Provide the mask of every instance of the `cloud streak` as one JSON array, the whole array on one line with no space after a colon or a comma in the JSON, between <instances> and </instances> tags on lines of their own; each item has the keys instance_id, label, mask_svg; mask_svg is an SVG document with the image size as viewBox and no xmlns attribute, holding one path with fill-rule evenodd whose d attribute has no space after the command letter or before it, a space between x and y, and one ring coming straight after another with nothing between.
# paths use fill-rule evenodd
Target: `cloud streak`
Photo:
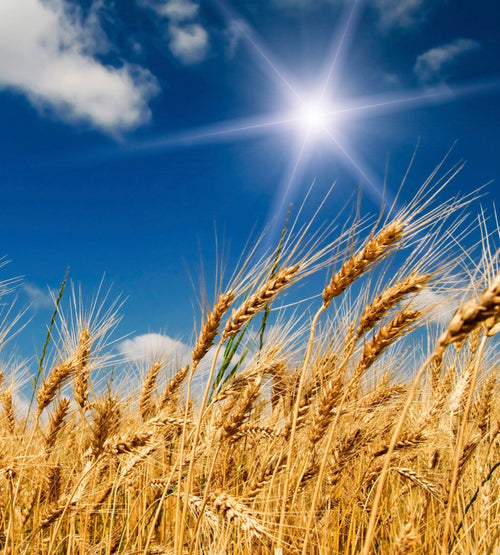
<instances>
[{"instance_id":1,"label":"cloud streak","mask_svg":"<svg viewBox=\"0 0 500 555\"><path fill-rule=\"evenodd\" d=\"M22 286L22 290L28 298L31 306L34 310L50 308L54 308L54 299L49 290L47 289L42 289L35 285L31 283L25 282Z\"/></svg>"},{"instance_id":2,"label":"cloud streak","mask_svg":"<svg viewBox=\"0 0 500 555\"><path fill-rule=\"evenodd\" d=\"M476 41L469 39L459 38L446 44L433 48L418 56L414 66L414 73L419 81L424 84L429 84L445 80L448 75L448 71L461 59L466 55L480 49L481 45Z\"/></svg>"},{"instance_id":3,"label":"cloud streak","mask_svg":"<svg viewBox=\"0 0 500 555\"><path fill-rule=\"evenodd\" d=\"M420 24L425 20L428 11L427 7L430 3L426 0L373 0L373 3L378 13L380 27L385 30L392 28L408 29L416 26Z\"/></svg>"},{"instance_id":4,"label":"cloud streak","mask_svg":"<svg viewBox=\"0 0 500 555\"><path fill-rule=\"evenodd\" d=\"M378 22L380 29L386 31L394 28L407 29L420 25L426 18L433 5L435 6L438 2L433 3L429 0L370 0L369 4L375 9L378 18ZM273 4L279 8L302 9L310 9L319 7L322 5L343 5L354 0L272 0Z\"/></svg>"},{"instance_id":5,"label":"cloud streak","mask_svg":"<svg viewBox=\"0 0 500 555\"><path fill-rule=\"evenodd\" d=\"M105 40L97 19L95 9L90 11L90 16L84 21L81 11L62 0L3 0L0 4L0 88L14 90L26 96L30 103L42 111L50 111L61 119L71 122L83 122L112 134L141 125L150 120L149 99L158 92L156 81L149 71L141 67L125 63L119 67L104 64L95 57L96 52L105 48Z\"/></svg>"}]
</instances>

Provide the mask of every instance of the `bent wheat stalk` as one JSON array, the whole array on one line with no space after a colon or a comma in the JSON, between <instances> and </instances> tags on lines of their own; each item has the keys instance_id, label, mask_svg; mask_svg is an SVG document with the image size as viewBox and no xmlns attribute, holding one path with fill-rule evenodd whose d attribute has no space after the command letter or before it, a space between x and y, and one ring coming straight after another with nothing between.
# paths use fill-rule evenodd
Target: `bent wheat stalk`
<instances>
[{"instance_id":1,"label":"bent wheat stalk","mask_svg":"<svg viewBox=\"0 0 500 555\"><path fill-rule=\"evenodd\" d=\"M400 417L394 430L377 486L374 498L368 527L361 555L369 555L378 518L378 510L392 455L408 411L416 395L420 380L428 366L437 358L441 356L449 345L463 339L480 324L489 320L493 326L500 310L500 273L488 288L483 291L478 300L470 300L457 312L450 322L445 332L438 341L434 351L416 374L406 402L401 412ZM446 517L442 546L447 545L450 526L449 519Z\"/></svg>"},{"instance_id":2,"label":"bent wheat stalk","mask_svg":"<svg viewBox=\"0 0 500 555\"><path fill-rule=\"evenodd\" d=\"M208 377L203 397L199 411L199 415L191 447L191 453L195 452L199 440L203 418L219 354L223 344L230 337L235 334L256 314L263 309L294 279L301 266L297 264L280 270L258 290L243 303L240 308L234 311L231 318L226 325L216 350ZM190 494L195 459L192 455L189 465L184 492L185 500ZM185 529L182 525L177 546L182 549ZM186 500L183 506L181 523L185 522L188 508Z\"/></svg>"}]
</instances>

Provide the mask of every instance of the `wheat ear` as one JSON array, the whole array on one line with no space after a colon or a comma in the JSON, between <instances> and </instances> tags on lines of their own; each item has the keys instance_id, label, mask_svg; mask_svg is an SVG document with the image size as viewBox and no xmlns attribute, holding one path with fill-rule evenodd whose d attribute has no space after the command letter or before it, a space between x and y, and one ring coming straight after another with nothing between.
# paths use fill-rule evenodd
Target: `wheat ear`
<instances>
[{"instance_id":1,"label":"wheat ear","mask_svg":"<svg viewBox=\"0 0 500 555\"><path fill-rule=\"evenodd\" d=\"M189 372L189 365L186 366L177 371L177 372L171 379L165 388L158 401L158 412L162 411L167 405L169 403L175 399L179 390L187 376Z\"/></svg>"},{"instance_id":2,"label":"wheat ear","mask_svg":"<svg viewBox=\"0 0 500 555\"><path fill-rule=\"evenodd\" d=\"M475 355L475 359L468 388L468 393L463 412L455 450L454 463L451 475L447 504L447 508L442 539L442 548L445 552L448 548L448 539L452 524L452 516L455 493L464 460L464 452L465 434L470 413L472 406L472 401L475 390L478 372L480 363L486 344L488 337L486 333L483 337ZM499 298L499 307L500 305L500 296Z\"/></svg>"},{"instance_id":3,"label":"wheat ear","mask_svg":"<svg viewBox=\"0 0 500 555\"><path fill-rule=\"evenodd\" d=\"M231 319L227 323L224 329L221 341L223 342L240 331L245 324L256 314L264 308L293 280L301 266L297 265L286 267L277 272L275 276L268 280L257 292L252 295L237 309L233 311Z\"/></svg>"},{"instance_id":4,"label":"wheat ear","mask_svg":"<svg viewBox=\"0 0 500 555\"><path fill-rule=\"evenodd\" d=\"M363 353L351 381L352 388L355 393L358 389L361 378L364 373L398 337L402 336L422 315L421 311L404 309L398 314L388 323L383 326L364 346Z\"/></svg>"},{"instance_id":5,"label":"wheat ear","mask_svg":"<svg viewBox=\"0 0 500 555\"><path fill-rule=\"evenodd\" d=\"M359 337L373 328L377 322L379 322L387 312L408 295L420 291L428 282L431 276L430 274L421 274L413 273L405 279L399 281L385 290L372 301L364 311L360 319L356 334Z\"/></svg>"},{"instance_id":6,"label":"wheat ear","mask_svg":"<svg viewBox=\"0 0 500 555\"><path fill-rule=\"evenodd\" d=\"M47 432L44 439L44 443L43 447L45 455L48 459L59 433L64 425L64 421L69 411L70 400L66 398L61 400L58 404L56 409L50 419Z\"/></svg>"},{"instance_id":7,"label":"wheat ear","mask_svg":"<svg viewBox=\"0 0 500 555\"><path fill-rule=\"evenodd\" d=\"M476 408L476 419L478 423L478 427L484 434L487 430L490 417L493 395L497 377L498 370L492 372L482 387Z\"/></svg>"},{"instance_id":8,"label":"wheat ear","mask_svg":"<svg viewBox=\"0 0 500 555\"><path fill-rule=\"evenodd\" d=\"M266 531L260 521L254 516L250 510L233 496L223 492L219 492L211 496L210 503L216 513L222 516L226 520L237 525L252 537L259 538L266 535Z\"/></svg>"},{"instance_id":9,"label":"wheat ear","mask_svg":"<svg viewBox=\"0 0 500 555\"><path fill-rule=\"evenodd\" d=\"M418 539L418 535L413 523L409 522L402 529L396 540L394 548L394 555L405 555L411 552L414 546Z\"/></svg>"},{"instance_id":10,"label":"wheat ear","mask_svg":"<svg viewBox=\"0 0 500 555\"><path fill-rule=\"evenodd\" d=\"M84 329L80 334L79 342L77 347L71 355L59 365L54 367L47 378L37 390L36 395L38 404L36 416L37 421L43 411L52 401L59 387L75 372L82 368L87 364L90 351L88 330Z\"/></svg>"},{"instance_id":11,"label":"wheat ear","mask_svg":"<svg viewBox=\"0 0 500 555\"><path fill-rule=\"evenodd\" d=\"M90 370L88 362L92 346L90 339L90 332L88 328L84 328L81 332L79 340L80 358L75 370L74 375L73 392L75 400L82 411L86 409L88 403Z\"/></svg>"},{"instance_id":12,"label":"wheat ear","mask_svg":"<svg viewBox=\"0 0 500 555\"><path fill-rule=\"evenodd\" d=\"M437 355L442 354L448 345L461 341L478 326L482 323L486 324L488 334L495 327L500 311L500 274L498 274L489 287L484 290L477 300L472 299L459 309L450 322L445 332L440 338L436 347L435 351Z\"/></svg>"},{"instance_id":13,"label":"wheat ear","mask_svg":"<svg viewBox=\"0 0 500 555\"><path fill-rule=\"evenodd\" d=\"M157 361L152 364L145 378L139 402L139 409L143 421L147 420L151 416L154 411L154 407L153 396L156 384L157 378L162 366L161 361Z\"/></svg>"},{"instance_id":14,"label":"wheat ear","mask_svg":"<svg viewBox=\"0 0 500 555\"><path fill-rule=\"evenodd\" d=\"M13 398L12 391L8 391L3 394L3 415L7 425L7 429L9 434L13 435L15 431L16 423L16 419L14 411Z\"/></svg>"},{"instance_id":15,"label":"wheat ear","mask_svg":"<svg viewBox=\"0 0 500 555\"><path fill-rule=\"evenodd\" d=\"M330 282L325 288L323 292L323 303L325 307L329 306L332 299L338 296L358 278L371 266L389 253L391 248L403 237L404 231L404 226L403 222L396 220L383 228L375 237L371 238L361 250L346 261L338 272L332 276Z\"/></svg>"},{"instance_id":16,"label":"wheat ear","mask_svg":"<svg viewBox=\"0 0 500 555\"><path fill-rule=\"evenodd\" d=\"M192 353L193 366L196 366L205 356L213 345L219 330L220 323L222 318L231 305L234 299L234 295L230 292L221 294L214 306L212 311L208 315L202 326L201 330Z\"/></svg>"}]
</instances>

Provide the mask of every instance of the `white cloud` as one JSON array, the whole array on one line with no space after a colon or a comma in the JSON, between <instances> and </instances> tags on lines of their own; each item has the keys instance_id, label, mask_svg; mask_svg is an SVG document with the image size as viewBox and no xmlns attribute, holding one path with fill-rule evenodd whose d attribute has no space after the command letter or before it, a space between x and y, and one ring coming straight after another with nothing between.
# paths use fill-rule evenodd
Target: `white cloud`
<instances>
[{"instance_id":1,"label":"white cloud","mask_svg":"<svg viewBox=\"0 0 500 555\"><path fill-rule=\"evenodd\" d=\"M168 38L168 43L170 51L178 60L187 65L199 63L205 59L209 49L209 34L199 21L199 3L194 0L137 0L138 4L153 11L165 21Z\"/></svg>"},{"instance_id":2,"label":"white cloud","mask_svg":"<svg viewBox=\"0 0 500 555\"><path fill-rule=\"evenodd\" d=\"M169 46L173 54L181 61L186 64L191 64L200 62L205 58L208 47L208 32L200 25L196 23L182 26L176 25L170 25L169 28L170 37Z\"/></svg>"},{"instance_id":3,"label":"white cloud","mask_svg":"<svg viewBox=\"0 0 500 555\"><path fill-rule=\"evenodd\" d=\"M423 83L428 83L445 80L447 74L447 70L452 67L457 60L467 54L480 48L480 44L476 41L469 39L459 38L449 43L433 48L418 56L414 66L414 72L418 79Z\"/></svg>"},{"instance_id":4,"label":"white cloud","mask_svg":"<svg viewBox=\"0 0 500 555\"><path fill-rule=\"evenodd\" d=\"M438 325L444 327L449 323L458 306L458 299L442 292L426 288L418 294L416 298L412 302L412 307L427 314L427 322Z\"/></svg>"},{"instance_id":5,"label":"white cloud","mask_svg":"<svg viewBox=\"0 0 500 555\"><path fill-rule=\"evenodd\" d=\"M170 0L158 7L158 13L165 16L174 21L182 21L191 20L198 16L199 5L191 0Z\"/></svg>"},{"instance_id":6,"label":"white cloud","mask_svg":"<svg viewBox=\"0 0 500 555\"><path fill-rule=\"evenodd\" d=\"M91 9L89 17L84 21L80 11L63 0L0 0L0 88L15 90L25 95L33 105L43 110L48 109L64 120L89 123L93 126L111 133L138 126L151 118L147 102L158 90L154 77L146 69L125 63L119 68L102 64L94 55L105 47L105 39L98 23L97 8Z\"/></svg>"},{"instance_id":7,"label":"white cloud","mask_svg":"<svg viewBox=\"0 0 500 555\"><path fill-rule=\"evenodd\" d=\"M166 335L155 333L148 333L120 342L117 347L119 352L129 360L136 362L156 360L157 359L164 359L173 360L180 363L189 359L190 349L187 345Z\"/></svg>"},{"instance_id":8,"label":"white cloud","mask_svg":"<svg viewBox=\"0 0 500 555\"><path fill-rule=\"evenodd\" d=\"M27 282L22 284L22 289L29 299L30 305L33 309L54 308L54 300L49 290L45 289L42 289L35 285Z\"/></svg>"}]
</instances>

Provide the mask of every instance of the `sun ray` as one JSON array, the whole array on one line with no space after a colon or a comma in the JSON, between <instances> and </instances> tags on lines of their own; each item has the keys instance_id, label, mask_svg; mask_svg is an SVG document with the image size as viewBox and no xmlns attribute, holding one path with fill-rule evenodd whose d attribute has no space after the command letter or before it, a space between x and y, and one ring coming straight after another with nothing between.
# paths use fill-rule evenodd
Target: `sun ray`
<instances>
[{"instance_id":1,"label":"sun ray","mask_svg":"<svg viewBox=\"0 0 500 555\"><path fill-rule=\"evenodd\" d=\"M387 207L391 206L395 200L386 188L381 185L380 181L368 167L360 161L352 147L346 146L338 136L334 136L328 129L326 133L335 147L336 150L342 154L341 158L344 158L345 164L347 161L347 167L350 171L354 168L359 175L363 178L367 185L367 191L371 198L378 204L382 203Z\"/></svg>"},{"instance_id":2,"label":"sun ray","mask_svg":"<svg viewBox=\"0 0 500 555\"><path fill-rule=\"evenodd\" d=\"M361 2L358 0L354 0L350 9L346 8L342 21L339 27L341 33L335 33L334 38L332 41L333 47L333 54L324 78L319 99L323 100L325 96L333 74L337 64L340 60L341 53L345 46L348 37L352 32L356 20L359 15ZM338 38L338 34L340 34L340 38Z\"/></svg>"},{"instance_id":3,"label":"sun ray","mask_svg":"<svg viewBox=\"0 0 500 555\"><path fill-rule=\"evenodd\" d=\"M181 132L168 134L149 140L133 143L129 145L130 149L136 151L146 151L163 150L171 148L226 141L229 138L233 139L239 135L243 139L263 132L268 133L273 130L285 126L290 126L296 122L297 116L283 115L275 119L253 118L237 119Z\"/></svg>"},{"instance_id":4,"label":"sun ray","mask_svg":"<svg viewBox=\"0 0 500 555\"><path fill-rule=\"evenodd\" d=\"M263 247L267 250L274 242L281 230L283 225L288 207L295 199L295 191L294 187L303 172L305 164L307 161L307 148L310 143L310 137L307 132L297 150L296 154L292 159L283 178L278 186L273 202L269 218L270 223L270 227L267 239Z\"/></svg>"},{"instance_id":5,"label":"sun ray","mask_svg":"<svg viewBox=\"0 0 500 555\"><path fill-rule=\"evenodd\" d=\"M283 69L279 67L278 62L274 60L272 56L266 49L262 43L257 37L255 32L242 16L241 16L223 0L212 0L212 1L224 18L229 27L237 30L240 35L251 48L261 59L271 71L271 75L281 81L292 95L296 99L300 101L301 98L297 87L293 86L290 79L286 77Z\"/></svg>"},{"instance_id":6,"label":"sun ray","mask_svg":"<svg viewBox=\"0 0 500 555\"><path fill-rule=\"evenodd\" d=\"M333 111L335 115L349 114L349 117L356 113L361 112L376 111L378 113L388 113L440 103L448 103L458 101L469 96L475 96L481 94L486 94L500 88L500 80L490 80L488 81L450 86L437 86L425 89L424 92L417 91L413 91L402 94L382 95L355 99L352 105L341 103L338 108Z\"/></svg>"}]
</instances>

